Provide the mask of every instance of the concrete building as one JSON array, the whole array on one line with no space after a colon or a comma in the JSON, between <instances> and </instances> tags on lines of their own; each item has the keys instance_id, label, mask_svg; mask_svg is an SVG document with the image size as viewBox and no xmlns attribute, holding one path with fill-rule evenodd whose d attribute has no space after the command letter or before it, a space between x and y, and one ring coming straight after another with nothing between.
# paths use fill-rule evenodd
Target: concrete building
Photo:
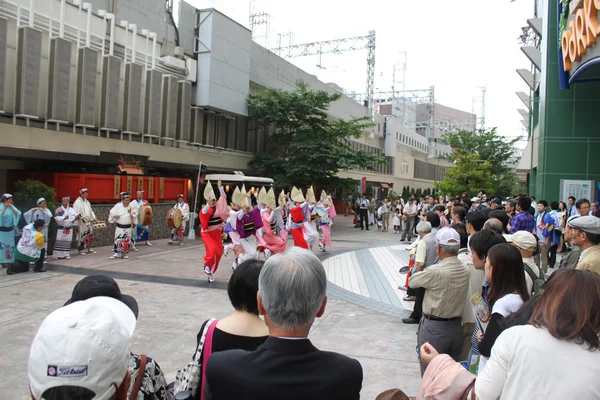
<instances>
[{"instance_id":1,"label":"concrete building","mask_svg":"<svg viewBox=\"0 0 600 400\"><path fill-rule=\"evenodd\" d=\"M254 153L265 152L268 135L255 127L245 101L248 96L266 88L293 89L297 81L302 80L315 89L338 92L339 86L324 83L254 42L248 29L214 9L197 10L185 2L181 3L177 28L171 22L163 0L93 0L89 3L75 0L7 0L0 3L0 163L0 192L6 191L8 171L114 173L119 157L132 157L141 162L145 174L194 178L200 160L213 172L249 171L248 164ZM340 175L357 179L365 178L375 187L431 188L433 179L441 179L447 163L427 157L427 140L413 129L405 128L398 118L375 113L375 126L352 145L386 157L388 164L379 166L374 171L346 171ZM371 116L373 112L345 96L328 110L332 119Z\"/></svg>"},{"instance_id":2,"label":"concrete building","mask_svg":"<svg viewBox=\"0 0 600 400\"><path fill-rule=\"evenodd\" d=\"M528 61L524 68L516 70L524 81L523 89L516 92L526 107L519 110L528 133L528 142L517 168L517 173L526 173L530 193L540 199L566 201L569 196L597 200L597 185L600 180L600 143L598 125L593 116L600 108L600 46L596 42L596 37L600 31L598 2L587 0L537 0L531 20L524 21L521 48Z\"/></svg>"}]
</instances>

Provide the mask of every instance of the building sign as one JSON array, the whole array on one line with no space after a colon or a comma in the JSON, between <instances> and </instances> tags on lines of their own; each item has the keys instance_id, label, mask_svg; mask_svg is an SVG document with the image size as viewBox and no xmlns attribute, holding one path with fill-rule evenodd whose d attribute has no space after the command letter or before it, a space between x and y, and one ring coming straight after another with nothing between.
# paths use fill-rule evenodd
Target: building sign
<instances>
[{"instance_id":1,"label":"building sign","mask_svg":"<svg viewBox=\"0 0 600 400\"><path fill-rule=\"evenodd\" d=\"M593 201L593 191L594 185L593 181L589 180L570 180L560 179L560 199L566 203L571 195L577 199L588 199L589 201Z\"/></svg>"},{"instance_id":2,"label":"building sign","mask_svg":"<svg viewBox=\"0 0 600 400\"><path fill-rule=\"evenodd\" d=\"M598 20L598 12L600 9L600 0L580 0L569 2L571 15L562 23L566 23L566 29L562 32L561 41L562 58L564 71L571 71L574 63L579 63L582 59L595 44L597 36L600 35L600 24ZM562 0L563 7L567 1Z\"/></svg>"}]
</instances>

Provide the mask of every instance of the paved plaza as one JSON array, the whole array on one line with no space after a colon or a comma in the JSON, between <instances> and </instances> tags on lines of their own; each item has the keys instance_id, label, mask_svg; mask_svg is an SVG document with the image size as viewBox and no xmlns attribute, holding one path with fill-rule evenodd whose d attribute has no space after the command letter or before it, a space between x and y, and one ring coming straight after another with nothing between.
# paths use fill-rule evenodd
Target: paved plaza
<instances>
[{"instance_id":1,"label":"paved plaza","mask_svg":"<svg viewBox=\"0 0 600 400\"><path fill-rule=\"evenodd\" d=\"M131 253L128 260L110 258L112 252L109 247L99 248L97 254L83 256L75 255L69 260L49 260L49 272L41 274L27 273L9 276L0 270L0 368L5 372L0 384L0 398L28 399L26 368L30 344L42 320L53 310L63 305L70 296L73 287L84 275L105 274L117 279L123 293L134 296L139 303L140 311L132 348L134 352L147 354L157 360L169 381L174 380L175 372L189 361L195 349L196 335L202 322L211 317L222 318L232 311L225 288L232 272L232 256L223 259L215 276L216 282L209 285L200 265L204 250L201 240L187 241L183 247L167 245L166 240L159 240L151 247L140 245L138 253ZM407 263L408 253L399 241L400 236L376 231L363 231L353 228L351 218L339 215L333 226L333 245L328 253L318 252L327 272L329 301L325 315L314 323L310 338L319 349L339 352L359 360L364 370L362 398L371 399L384 390L398 386L410 395L416 395L420 381L419 366L415 352L416 325L404 325L400 319L409 315L412 304L401 300L406 294L397 287L404 284L406 276L397 271Z\"/></svg>"}]
</instances>

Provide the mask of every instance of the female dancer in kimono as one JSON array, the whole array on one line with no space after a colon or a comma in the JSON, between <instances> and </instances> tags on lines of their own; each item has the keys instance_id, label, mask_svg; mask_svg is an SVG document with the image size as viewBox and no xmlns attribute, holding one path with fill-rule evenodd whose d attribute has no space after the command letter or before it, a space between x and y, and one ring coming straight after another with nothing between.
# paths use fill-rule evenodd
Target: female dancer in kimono
<instances>
[{"instance_id":1,"label":"female dancer in kimono","mask_svg":"<svg viewBox=\"0 0 600 400\"><path fill-rule=\"evenodd\" d=\"M331 199L323 190L321 196L321 201L315 206L320 218L319 222L320 228L322 232L322 238L321 242L319 246L323 252L327 252L327 246L330 246L332 244L331 239L331 230L332 220L336 215L335 209Z\"/></svg>"},{"instance_id":2,"label":"female dancer in kimono","mask_svg":"<svg viewBox=\"0 0 600 400\"><path fill-rule=\"evenodd\" d=\"M308 245L304 237L303 228L304 221L310 218L308 207L308 202L306 202L301 191L294 186L291 193L291 202L289 203L290 213L288 220L288 229L292 235L294 241L294 245L308 250Z\"/></svg>"},{"instance_id":3,"label":"female dancer in kimono","mask_svg":"<svg viewBox=\"0 0 600 400\"><path fill-rule=\"evenodd\" d=\"M236 217L237 223L236 229L240 236L240 240L244 249L244 253L239 258L240 263L250 259L255 259L257 256L257 232L263 225L260 213L260 204L256 207L252 207L251 196L254 192L254 190L246 191L243 185L238 201L241 203L239 204L241 210L238 213Z\"/></svg>"},{"instance_id":4,"label":"female dancer in kimono","mask_svg":"<svg viewBox=\"0 0 600 400\"><path fill-rule=\"evenodd\" d=\"M204 196L207 203L202 209L200 214L201 234L205 247L204 266L204 271L207 275L210 283L214 282L213 275L218 268L223 252L223 241L222 237L223 229L223 223L229 216L229 211L227 207L227 199L226 194L219 180L218 187L220 194L218 202L210 181L208 181L204 192Z\"/></svg>"},{"instance_id":5,"label":"female dancer in kimono","mask_svg":"<svg viewBox=\"0 0 600 400\"><path fill-rule=\"evenodd\" d=\"M73 234L73 228L77 225L76 214L73 208L69 206L70 198L67 196L62 198L62 205L55 210L54 218L58 226L56 239L53 252L53 259L56 260L60 258L70 259L70 253Z\"/></svg>"},{"instance_id":6,"label":"female dancer in kimono","mask_svg":"<svg viewBox=\"0 0 600 400\"><path fill-rule=\"evenodd\" d=\"M231 240L230 244L224 246L224 256L227 257L230 250L233 251L234 256L234 260L232 264L232 269L235 270L239 264L238 258L244 253L244 249L240 240L240 236L237 230L237 215L240 210L236 203L239 203L238 199L241 192L237 186L233 193L231 206L229 210L229 217L226 222L224 232L228 234Z\"/></svg>"},{"instance_id":7,"label":"female dancer in kimono","mask_svg":"<svg viewBox=\"0 0 600 400\"><path fill-rule=\"evenodd\" d=\"M283 189L279 196L279 205L271 214L275 220L276 224L276 231L277 233L286 244L288 240L288 219L290 218L290 214L288 206L288 200Z\"/></svg>"},{"instance_id":8,"label":"female dancer in kimono","mask_svg":"<svg viewBox=\"0 0 600 400\"><path fill-rule=\"evenodd\" d=\"M317 247L319 243L319 234L318 234L316 222L318 215L317 211L315 207L316 202L316 198L314 194L314 190L311 186L307 191L307 200L309 203L308 209L309 211L309 218L304 221L303 228L304 237L308 245L310 250Z\"/></svg>"},{"instance_id":9,"label":"female dancer in kimono","mask_svg":"<svg viewBox=\"0 0 600 400\"><path fill-rule=\"evenodd\" d=\"M28 224L33 223L37 220L40 219L44 221L44 225L41 231L45 242L44 247L40 256L38 263L47 263L46 258L47 260L48 233L48 227L53 217L52 212L47 208L47 204L45 198L41 198L37 200L37 208L33 208L25 213L24 214L24 218ZM40 269L41 267L37 268Z\"/></svg>"},{"instance_id":10,"label":"female dancer in kimono","mask_svg":"<svg viewBox=\"0 0 600 400\"><path fill-rule=\"evenodd\" d=\"M271 253L276 254L285 252L286 247L286 243L276 232L277 225L276 218L277 209L275 206L275 195L272 188L263 196L265 197L260 201L266 205L266 207L260 215L263 221L262 234L262 242L265 247L265 255L268 259Z\"/></svg>"},{"instance_id":11,"label":"female dancer in kimono","mask_svg":"<svg viewBox=\"0 0 600 400\"><path fill-rule=\"evenodd\" d=\"M2 195L0 203L0 264L10 268L15 261L15 229L18 229L18 225L21 213L13 204L13 196L7 193Z\"/></svg>"}]
</instances>

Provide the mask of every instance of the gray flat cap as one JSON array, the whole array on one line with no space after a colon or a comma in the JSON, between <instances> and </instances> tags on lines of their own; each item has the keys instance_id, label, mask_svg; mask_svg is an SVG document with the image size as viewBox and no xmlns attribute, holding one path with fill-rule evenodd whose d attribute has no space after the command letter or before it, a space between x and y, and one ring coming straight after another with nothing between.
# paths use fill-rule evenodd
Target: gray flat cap
<instances>
[{"instance_id":1,"label":"gray flat cap","mask_svg":"<svg viewBox=\"0 0 600 400\"><path fill-rule=\"evenodd\" d=\"M568 225L574 228L576 228L588 233L595 234L600 234L600 218L593 216L582 216L575 218L569 218Z\"/></svg>"}]
</instances>

